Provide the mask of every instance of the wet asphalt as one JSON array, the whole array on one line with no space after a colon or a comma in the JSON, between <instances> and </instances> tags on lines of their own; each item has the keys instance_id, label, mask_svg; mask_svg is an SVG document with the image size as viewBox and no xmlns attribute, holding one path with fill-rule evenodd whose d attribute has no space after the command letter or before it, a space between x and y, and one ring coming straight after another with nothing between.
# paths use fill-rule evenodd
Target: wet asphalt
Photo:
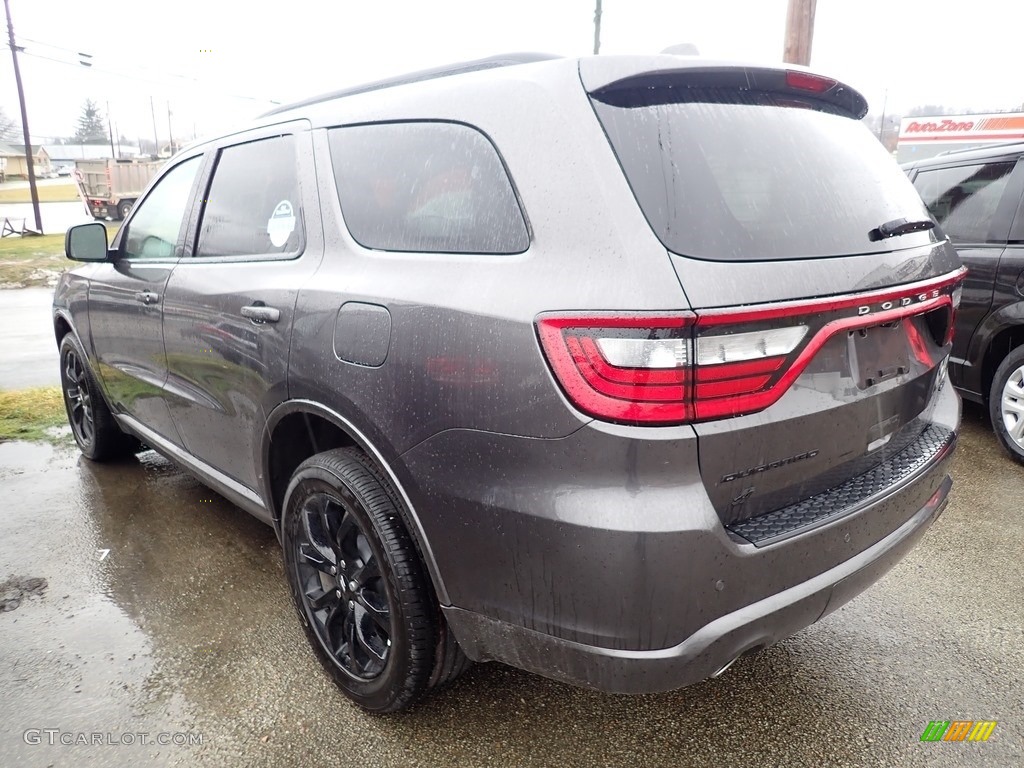
<instances>
[{"instance_id":1,"label":"wet asphalt","mask_svg":"<svg viewBox=\"0 0 1024 768\"><path fill-rule=\"evenodd\" d=\"M954 500L915 550L877 585L815 626L757 656L741 658L723 677L669 694L625 698L581 690L495 664L478 665L452 686L402 716L376 717L361 712L334 690L307 647L287 593L274 533L151 452L117 465L93 465L68 448L21 444L0 444L0 580L17 607L0 614L0 766L11 766L560 766L1024 766L1024 470L1000 453L979 409L967 408L955 470ZM919 737L930 720L998 720L987 743L921 743Z\"/></svg>"}]
</instances>

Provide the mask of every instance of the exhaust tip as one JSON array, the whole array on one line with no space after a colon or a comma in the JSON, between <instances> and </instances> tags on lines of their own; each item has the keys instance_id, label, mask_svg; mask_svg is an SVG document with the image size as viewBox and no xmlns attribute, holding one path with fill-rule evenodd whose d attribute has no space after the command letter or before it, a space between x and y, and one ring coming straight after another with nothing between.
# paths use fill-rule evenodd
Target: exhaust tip
<instances>
[{"instance_id":1,"label":"exhaust tip","mask_svg":"<svg viewBox=\"0 0 1024 768\"><path fill-rule=\"evenodd\" d=\"M740 654L735 657L729 661L715 672L711 674L710 678L713 679L717 678L724 674L743 654Z\"/></svg>"}]
</instances>

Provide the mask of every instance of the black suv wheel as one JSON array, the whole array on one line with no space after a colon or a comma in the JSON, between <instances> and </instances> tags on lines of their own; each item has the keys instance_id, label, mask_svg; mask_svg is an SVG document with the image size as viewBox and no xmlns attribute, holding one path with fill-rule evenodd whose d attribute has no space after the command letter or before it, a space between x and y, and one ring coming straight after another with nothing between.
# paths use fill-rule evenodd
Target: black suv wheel
<instances>
[{"instance_id":1,"label":"black suv wheel","mask_svg":"<svg viewBox=\"0 0 1024 768\"><path fill-rule=\"evenodd\" d=\"M1001 363L994 376L989 395L990 418L995 432L1000 442L1009 455L1017 461L1024 464L1024 347L1016 347Z\"/></svg>"},{"instance_id":2,"label":"black suv wheel","mask_svg":"<svg viewBox=\"0 0 1024 768\"><path fill-rule=\"evenodd\" d=\"M293 598L308 637L321 662L347 696L365 708L377 712L390 712L408 707L429 687L438 634L432 591L413 543L402 525L388 483L362 453L352 449L338 449L313 456L298 467L286 492L283 534L285 564Z\"/></svg>"},{"instance_id":3,"label":"black suv wheel","mask_svg":"<svg viewBox=\"0 0 1024 768\"><path fill-rule=\"evenodd\" d=\"M78 341L71 332L64 336L59 347L61 380L63 397L73 436L84 456L95 461L103 461L122 457L140 449L138 441L121 431L108 407L89 367L86 355Z\"/></svg>"}]
</instances>

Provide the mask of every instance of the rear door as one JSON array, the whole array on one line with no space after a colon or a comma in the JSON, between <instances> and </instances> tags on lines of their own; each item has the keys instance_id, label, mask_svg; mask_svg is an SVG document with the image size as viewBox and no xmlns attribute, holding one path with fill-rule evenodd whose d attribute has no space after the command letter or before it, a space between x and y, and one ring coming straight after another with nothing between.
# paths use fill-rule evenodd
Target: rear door
<instances>
[{"instance_id":1,"label":"rear door","mask_svg":"<svg viewBox=\"0 0 1024 768\"><path fill-rule=\"evenodd\" d=\"M167 386L174 422L189 452L251 490L259 489L260 439L268 412L286 397L289 347L297 291L319 265L322 249L310 135L306 122L288 124L233 137L217 146L211 169L202 184L203 193L188 249L168 281L164 314L164 332L169 374Z\"/></svg>"},{"instance_id":2,"label":"rear door","mask_svg":"<svg viewBox=\"0 0 1024 768\"><path fill-rule=\"evenodd\" d=\"M174 164L141 201L131 218L122 226L112 245L116 255L111 263L102 265L92 274L89 291L89 313L93 348L98 361L98 371L111 405L115 410L129 414L172 443L180 444L163 395L167 372L162 327L166 282L182 253L187 216L195 191L203 158L196 154Z\"/></svg>"},{"instance_id":3,"label":"rear door","mask_svg":"<svg viewBox=\"0 0 1024 768\"><path fill-rule=\"evenodd\" d=\"M964 370L973 334L992 308L994 286L1000 263L1006 248L1011 222L1017 209L1024 183L1024 165L1016 160L1006 158L989 161L978 161L918 170L912 181L932 215L953 243L961 260L969 270L963 286L963 299L957 315L950 370L954 384L964 384Z\"/></svg>"},{"instance_id":4,"label":"rear door","mask_svg":"<svg viewBox=\"0 0 1024 768\"><path fill-rule=\"evenodd\" d=\"M689 389L704 485L723 523L739 534L762 542L764 531L748 530L743 521L768 512L789 508L872 470L927 437L935 394L941 383L959 264L908 179L859 120L866 105L856 92L824 77L780 70L716 67L615 73L613 64L583 62L581 73L596 113L642 211L667 250L694 313Z\"/></svg>"}]
</instances>

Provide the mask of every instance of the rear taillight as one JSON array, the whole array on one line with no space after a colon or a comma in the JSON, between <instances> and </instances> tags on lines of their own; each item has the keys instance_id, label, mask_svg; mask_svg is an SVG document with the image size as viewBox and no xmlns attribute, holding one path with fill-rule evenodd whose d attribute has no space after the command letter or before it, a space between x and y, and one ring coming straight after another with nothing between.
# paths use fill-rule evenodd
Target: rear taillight
<instances>
[{"instance_id":1,"label":"rear taillight","mask_svg":"<svg viewBox=\"0 0 1024 768\"><path fill-rule=\"evenodd\" d=\"M838 333L895 322L923 314L937 346L947 346L954 298L951 294L966 273L962 270L942 278L888 291L763 307L671 313L629 313L543 314L536 320L542 349L559 383L575 408L602 420L645 425L670 425L760 412L779 400L828 340ZM932 356L923 337L908 323L908 341L921 363L931 365L941 356Z\"/></svg>"},{"instance_id":2,"label":"rear taillight","mask_svg":"<svg viewBox=\"0 0 1024 768\"><path fill-rule=\"evenodd\" d=\"M556 377L569 398L577 408L591 415L608 420L645 424L683 423L692 419L689 401L691 345L690 325L695 318L686 312L673 316L634 314L607 314L583 316L543 316L537 323L541 344Z\"/></svg>"}]
</instances>

